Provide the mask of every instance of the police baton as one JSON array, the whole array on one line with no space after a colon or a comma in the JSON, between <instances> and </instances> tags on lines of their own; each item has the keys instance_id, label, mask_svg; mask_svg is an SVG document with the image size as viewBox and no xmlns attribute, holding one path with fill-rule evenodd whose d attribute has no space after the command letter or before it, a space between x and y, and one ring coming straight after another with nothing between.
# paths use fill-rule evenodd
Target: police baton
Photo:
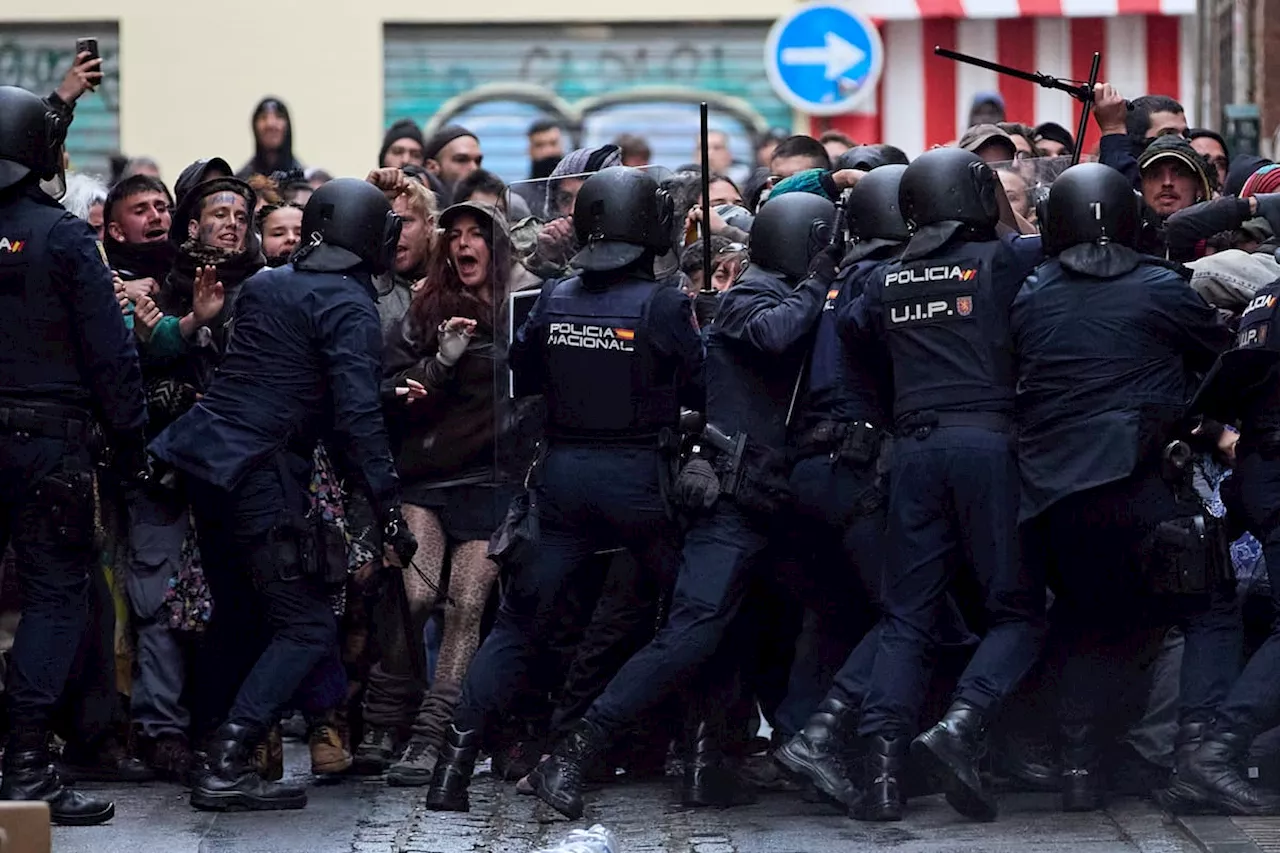
<instances>
[{"instance_id":1,"label":"police baton","mask_svg":"<svg viewBox=\"0 0 1280 853\"><path fill-rule=\"evenodd\" d=\"M702 293L714 292L712 284L712 253L710 239L710 175L709 152L709 106L707 102L700 102L701 159L702 163L701 180L702 206L701 228L703 271Z\"/></svg>"},{"instance_id":2,"label":"police baton","mask_svg":"<svg viewBox=\"0 0 1280 853\"><path fill-rule=\"evenodd\" d=\"M1078 164L1081 158L1088 119L1094 106L1094 87L1098 81L1101 57L1097 51L1093 55L1090 74L1087 81L1069 81L1038 72L1029 72L941 47L935 46L934 53L938 56L1037 84L1042 87L1064 92L1082 103L1084 107L1077 127L1076 142L1072 157L1072 165ZM1133 110L1132 103L1125 101L1128 109Z\"/></svg>"}]
</instances>

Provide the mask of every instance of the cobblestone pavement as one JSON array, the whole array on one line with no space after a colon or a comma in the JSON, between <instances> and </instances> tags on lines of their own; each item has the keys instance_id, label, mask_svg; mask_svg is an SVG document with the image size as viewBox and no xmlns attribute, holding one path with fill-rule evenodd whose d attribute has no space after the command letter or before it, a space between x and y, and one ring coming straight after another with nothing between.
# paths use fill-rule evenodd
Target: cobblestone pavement
<instances>
[{"instance_id":1,"label":"cobblestone pavement","mask_svg":"<svg viewBox=\"0 0 1280 853\"><path fill-rule=\"evenodd\" d=\"M1000 820L991 824L973 824L955 815L938 796L913 801L908 820L896 825L858 824L825 805L807 803L795 794L766 794L757 805L725 811L687 810L675 804L671 786L662 782L615 785L590 793L584 821L570 824L534 799L482 776L472 788L472 811L468 814L437 814L421 808L422 789L391 789L378 780L351 780L311 786L306 810L265 814L211 814L192 811L181 788L160 784L98 788L116 798L117 818L105 827L55 829L54 853L527 853L564 835L571 828L598 822L610 827L619 840L619 853L825 853L831 851L918 853L1186 853L1197 849L1183 832L1147 802L1123 799L1101 814L1069 815L1058 812L1054 796L1013 795L1002 798ZM305 750L289 745L290 776L305 778Z\"/></svg>"}]
</instances>

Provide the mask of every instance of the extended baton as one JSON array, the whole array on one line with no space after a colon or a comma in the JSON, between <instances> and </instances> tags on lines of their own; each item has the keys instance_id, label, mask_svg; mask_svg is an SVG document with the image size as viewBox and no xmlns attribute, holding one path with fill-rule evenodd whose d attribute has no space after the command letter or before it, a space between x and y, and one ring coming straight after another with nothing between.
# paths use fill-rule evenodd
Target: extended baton
<instances>
[{"instance_id":1,"label":"extended baton","mask_svg":"<svg viewBox=\"0 0 1280 853\"><path fill-rule=\"evenodd\" d=\"M703 275L702 292L713 292L712 279L712 252L710 240L710 175L709 152L709 104L703 101L700 106L702 167L701 172L702 212L701 233L702 241Z\"/></svg>"}]
</instances>

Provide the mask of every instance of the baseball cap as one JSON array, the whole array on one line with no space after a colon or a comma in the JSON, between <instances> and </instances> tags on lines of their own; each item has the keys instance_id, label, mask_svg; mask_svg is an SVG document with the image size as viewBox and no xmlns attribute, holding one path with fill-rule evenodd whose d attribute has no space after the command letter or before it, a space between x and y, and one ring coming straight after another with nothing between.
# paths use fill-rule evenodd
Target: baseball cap
<instances>
[{"instance_id":1,"label":"baseball cap","mask_svg":"<svg viewBox=\"0 0 1280 853\"><path fill-rule=\"evenodd\" d=\"M962 149L975 153L990 144L1000 144L1007 150L1009 155L1006 159L1011 160L1015 158L1017 149L1010 135L994 124L981 124L969 128L960 139L958 145Z\"/></svg>"}]
</instances>

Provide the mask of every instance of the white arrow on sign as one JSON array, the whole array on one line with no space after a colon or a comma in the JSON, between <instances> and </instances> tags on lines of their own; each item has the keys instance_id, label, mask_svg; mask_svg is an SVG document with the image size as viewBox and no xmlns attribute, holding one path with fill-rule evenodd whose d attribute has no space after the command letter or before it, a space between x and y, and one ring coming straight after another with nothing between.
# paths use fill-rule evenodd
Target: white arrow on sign
<instances>
[{"instance_id":1,"label":"white arrow on sign","mask_svg":"<svg viewBox=\"0 0 1280 853\"><path fill-rule=\"evenodd\" d=\"M780 56L781 63L785 65L818 65L825 66L825 79L829 81L836 80L865 59L867 53L834 33L828 32L825 36L825 45L820 47L789 47L782 50Z\"/></svg>"}]
</instances>

